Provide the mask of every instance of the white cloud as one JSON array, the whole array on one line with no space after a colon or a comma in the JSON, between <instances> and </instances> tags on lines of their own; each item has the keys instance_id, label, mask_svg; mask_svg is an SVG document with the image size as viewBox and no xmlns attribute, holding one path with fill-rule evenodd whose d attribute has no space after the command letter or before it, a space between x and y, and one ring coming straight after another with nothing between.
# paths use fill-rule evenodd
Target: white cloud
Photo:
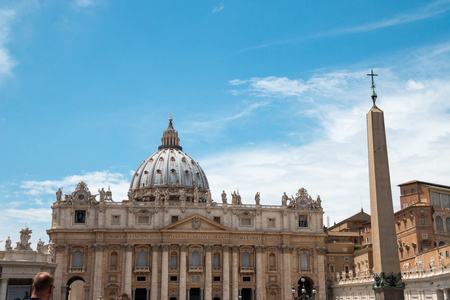
<instances>
[{"instance_id":1,"label":"white cloud","mask_svg":"<svg viewBox=\"0 0 450 300\"><path fill-rule=\"evenodd\" d=\"M225 4L221 3L211 11L214 13L216 13L222 11L224 9L224 5Z\"/></svg>"},{"instance_id":2,"label":"white cloud","mask_svg":"<svg viewBox=\"0 0 450 300\"><path fill-rule=\"evenodd\" d=\"M86 182L92 194L97 194L98 189L110 187L113 194L113 200L120 201L127 198L127 194L129 186L129 181L122 173L112 173L108 171L99 171L95 172L89 172L82 175L74 175L68 176L60 180L30 181L26 181L22 182L21 187L26 195L36 196L43 195L50 195L54 196L58 188L63 187L63 193L70 194L81 180L82 181Z\"/></svg>"},{"instance_id":3,"label":"white cloud","mask_svg":"<svg viewBox=\"0 0 450 300\"><path fill-rule=\"evenodd\" d=\"M369 206L366 124L365 116L371 107L370 90L370 78L366 77L367 70L355 69L316 74L305 80L271 76L263 78L235 79L229 82L237 89L237 94L263 98L269 103L282 101L294 113L300 111L306 118L315 118L321 125L316 139L297 147L282 145L262 145L229 151L201 159L216 199L224 188L228 192L239 188L245 203L253 203L254 195L257 191L261 192L261 203L266 204L280 204L282 192L294 194L296 188L305 187L312 195L321 194L326 214L333 220L335 212L336 221L358 212L361 204L368 212ZM375 69L380 76L376 78L378 97L377 104L385 113L394 207L399 210L399 194L397 184L416 179L450 185L450 161L450 103L447 99L450 92L450 77L446 73L450 64L450 59L446 43L413 53L414 58L392 59L403 65L393 65ZM418 53L434 53L434 55L414 56Z\"/></svg>"}]
</instances>

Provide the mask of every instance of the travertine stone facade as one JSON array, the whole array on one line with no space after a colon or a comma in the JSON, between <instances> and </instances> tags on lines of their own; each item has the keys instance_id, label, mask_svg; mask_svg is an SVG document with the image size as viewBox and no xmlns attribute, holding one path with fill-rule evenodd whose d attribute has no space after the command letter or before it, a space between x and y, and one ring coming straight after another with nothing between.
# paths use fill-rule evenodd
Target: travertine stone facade
<instances>
[{"instance_id":1,"label":"travertine stone facade","mask_svg":"<svg viewBox=\"0 0 450 300\"><path fill-rule=\"evenodd\" d=\"M317 289L316 299L326 299L325 262L325 234L323 230L323 213L320 196L314 201L305 189L299 189L295 197L281 196L281 205L260 205L259 192L255 197L255 204L243 204L239 193L233 192L230 196L223 192L221 201L217 202L212 199L206 177L199 165L182 151L177 134L170 119L169 127L165 132L159 150L144 161L138 169L130 186L129 199L114 203L111 191L100 190L99 199L92 195L85 183L80 182L73 193L63 198L61 192L57 193L57 200L52 207L53 215L52 228L47 232L56 246L57 275L55 300L64 299L74 293L73 287L83 290L83 299L109 299L122 292L132 294L134 299L190 300L201 299L209 300L228 299L260 300L291 299L293 286L298 292L298 283L302 275L307 279L306 284L307 292L311 293L313 287Z\"/></svg>"}]
</instances>

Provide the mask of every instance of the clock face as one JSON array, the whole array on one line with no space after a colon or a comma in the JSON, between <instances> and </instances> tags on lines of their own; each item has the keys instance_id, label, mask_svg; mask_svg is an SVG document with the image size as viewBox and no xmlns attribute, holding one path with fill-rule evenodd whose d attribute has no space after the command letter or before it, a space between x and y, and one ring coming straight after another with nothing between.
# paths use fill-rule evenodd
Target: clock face
<instances>
[{"instance_id":1,"label":"clock face","mask_svg":"<svg viewBox=\"0 0 450 300\"><path fill-rule=\"evenodd\" d=\"M85 199L85 195L83 194L79 194L78 196L78 200L80 200L80 201Z\"/></svg>"}]
</instances>

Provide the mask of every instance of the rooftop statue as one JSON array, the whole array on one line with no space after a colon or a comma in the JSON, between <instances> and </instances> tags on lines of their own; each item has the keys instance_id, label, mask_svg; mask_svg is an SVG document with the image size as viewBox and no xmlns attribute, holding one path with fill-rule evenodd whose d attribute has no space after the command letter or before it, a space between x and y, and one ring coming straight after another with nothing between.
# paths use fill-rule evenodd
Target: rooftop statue
<instances>
[{"instance_id":1,"label":"rooftop statue","mask_svg":"<svg viewBox=\"0 0 450 300\"><path fill-rule=\"evenodd\" d=\"M21 230L20 233L20 242L15 243L17 244L15 250L32 250L30 245L32 244L29 242L28 242L31 237L32 229L31 231L28 227L26 228Z\"/></svg>"}]
</instances>

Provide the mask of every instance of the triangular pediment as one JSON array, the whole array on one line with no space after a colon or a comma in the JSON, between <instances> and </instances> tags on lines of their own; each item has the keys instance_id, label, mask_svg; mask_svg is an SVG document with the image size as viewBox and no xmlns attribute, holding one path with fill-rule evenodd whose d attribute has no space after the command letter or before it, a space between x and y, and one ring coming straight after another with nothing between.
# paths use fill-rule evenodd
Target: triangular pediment
<instances>
[{"instance_id":1,"label":"triangular pediment","mask_svg":"<svg viewBox=\"0 0 450 300\"><path fill-rule=\"evenodd\" d=\"M193 215L178 221L165 227L160 230L163 231L193 231L191 230L200 231L232 231L229 227L222 225L216 222L198 214Z\"/></svg>"}]
</instances>

